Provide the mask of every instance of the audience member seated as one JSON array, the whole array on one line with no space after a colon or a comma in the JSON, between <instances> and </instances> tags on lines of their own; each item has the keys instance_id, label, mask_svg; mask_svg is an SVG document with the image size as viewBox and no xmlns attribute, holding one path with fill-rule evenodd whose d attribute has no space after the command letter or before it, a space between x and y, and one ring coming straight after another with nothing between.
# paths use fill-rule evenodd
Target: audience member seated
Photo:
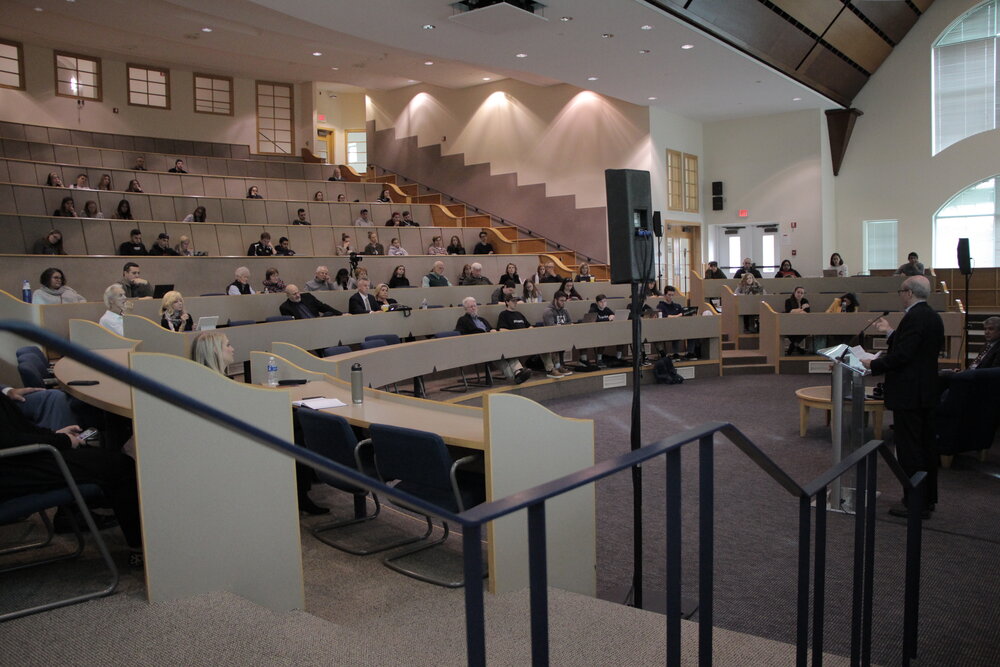
<instances>
[{"instance_id":1,"label":"audience member seated","mask_svg":"<svg viewBox=\"0 0 1000 667\"><path fill-rule=\"evenodd\" d=\"M115 283L106 288L103 296L103 300L106 307L106 311L100 318L99 323L101 326L121 336L124 336L123 327L123 314L126 307L127 297L125 292L121 284Z\"/></svg>"},{"instance_id":2,"label":"audience member seated","mask_svg":"<svg viewBox=\"0 0 1000 667\"><path fill-rule=\"evenodd\" d=\"M226 334L220 330L204 331L196 337L193 347L193 357L194 361L211 369L222 375L227 375L228 368L234 361L235 352Z\"/></svg>"},{"instance_id":3,"label":"audience member seated","mask_svg":"<svg viewBox=\"0 0 1000 667\"><path fill-rule=\"evenodd\" d=\"M76 178L74 183L70 187L74 189L83 189L90 190L88 176L84 173L80 173Z\"/></svg>"},{"instance_id":4,"label":"audience member seated","mask_svg":"<svg viewBox=\"0 0 1000 667\"><path fill-rule=\"evenodd\" d=\"M325 200L324 193L321 191L316 191L314 194L313 200L319 202L321 202Z\"/></svg>"},{"instance_id":5,"label":"audience member seated","mask_svg":"<svg viewBox=\"0 0 1000 667\"><path fill-rule=\"evenodd\" d=\"M567 296L568 300L583 300L583 298L575 289L574 282L569 278L564 278L561 282L559 289L561 291Z\"/></svg>"},{"instance_id":6,"label":"audience member seated","mask_svg":"<svg viewBox=\"0 0 1000 667\"><path fill-rule=\"evenodd\" d=\"M236 269L234 273L234 281L230 283L227 289L227 294L235 296L238 295L252 295L257 293L250 284L250 271L248 267L242 266Z\"/></svg>"},{"instance_id":7,"label":"audience member seated","mask_svg":"<svg viewBox=\"0 0 1000 667\"><path fill-rule=\"evenodd\" d=\"M390 241L390 245L388 251L388 256L406 256L409 254L406 249L401 246L398 238L394 237Z\"/></svg>"},{"instance_id":8,"label":"audience member seated","mask_svg":"<svg viewBox=\"0 0 1000 667\"><path fill-rule=\"evenodd\" d=\"M308 292L301 292L295 284L289 284L284 291L288 298L278 307L281 315L290 316L296 319L308 319L327 316L338 316L343 314Z\"/></svg>"},{"instance_id":9,"label":"audience member seated","mask_svg":"<svg viewBox=\"0 0 1000 667\"><path fill-rule=\"evenodd\" d=\"M168 291L162 298L160 310L161 316L161 326L175 332L192 331L193 327L193 319L190 314L186 311L182 294L178 291Z\"/></svg>"},{"instance_id":10,"label":"audience member seated","mask_svg":"<svg viewBox=\"0 0 1000 667\"><path fill-rule=\"evenodd\" d=\"M408 278L406 277L405 266L399 265L393 269L393 274L388 283L388 287L393 289L400 287L409 287L410 285Z\"/></svg>"},{"instance_id":11,"label":"audience member seated","mask_svg":"<svg viewBox=\"0 0 1000 667\"><path fill-rule=\"evenodd\" d=\"M543 326L552 326L567 325L572 323L571 316L565 308L567 297L563 292L556 291L553 296L553 300L543 312ZM556 379L570 375L573 373L562 365L561 353L546 353L540 355L548 377Z\"/></svg>"},{"instance_id":12,"label":"audience member seated","mask_svg":"<svg viewBox=\"0 0 1000 667\"><path fill-rule=\"evenodd\" d=\"M562 281L562 278L557 274L554 262L549 261L544 264L545 275L539 278L541 283L557 283Z\"/></svg>"},{"instance_id":13,"label":"audience member seated","mask_svg":"<svg viewBox=\"0 0 1000 667\"><path fill-rule=\"evenodd\" d=\"M55 172L49 172L45 185L52 187L58 187L62 188L65 187L59 174Z\"/></svg>"},{"instance_id":14,"label":"audience member seated","mask_svg":"<svg viewBox=\"0 0 1000 667\"><path fill-rule=\"evenodd\" d=\"M376 231L372 231L368 233L368 243L364 249L364 254L373 256L385 254L384 246L380 243Z\"/></svg>"},{"instance_id":15,"label":"audience member seated","mask_svg":"<svg viewBox=\"0 0 1000 667\"><path fill-rule=\"evenodd\" d=\"M786 300L785 305L784 312L802 314L810 312L809 300L805 298L805 289L800 286L796 286L792 295ZM789 342L789 346L786 352L787 356L798 354L809 354L800 344L805 336L788 336Z\"/></svg>"},{"instance_id":16,"label":"audience member seated","mask_svg":"<svg viewBox=\"0 0 1000 667\"><path fill-rule=\"evenodd\" d=\"M647 297L653 297L651 296L661 297L662 293L658 289L656 280L650 280L645 283L644 289L644 295Z\"/></svg>"},{"instance_id":17,"label":"audience member seated","mask_svg":"<svg viewBox=\"0 0 1000 667\"><path fill-rule=\"evenodd\" d=\"M110 191L114 189L113 186L111 176L108 174L103 174L100 179L96 189L99 190Z\"/></svg>"},{"instance_id":18,"label":"audience member seated","mask_svg":"<svg viewBox=\"0 0 1000 667\"><path fill-rule=\"evenodd\" d=\"M279 237L279 244L274 249L274 254L280 256L295 256L296 252L290 247L290 240L286 237Z\"/></svg>"},{"instance_id":19,"label":"audience member seated","mask_svg":"<svg viewBox=\"0 0 1000 667\"><path fill-rule=\"evenodd\" d=\"M596 280L595 276L592 275L590 271L590 265L583 261L578 268L578 273L575 279L575 282L592 282Z\"/></svg>"},{"instance_id":20,"label":"audience member seated","mask_svg":"<svg viewBox=\"0 0 1000 667\"><path fill-rule=\"evenodd\" d=\"M511 296L504 300L505 309L499 313L497 323L497 330L516 330L530 328L531 326L526 317L515 308L518 302L515 297ZM514 381L519 384L530 378L531 374L531 369L523 368L520 370L514 370ZM520 367L521 363L519 358L510 363L517 363Z\"/></svg>"},{"instance_id":21,"label":"audience member seated","mask_svg":"<svg viewBox=\"0 0 1000 667\"><path fill-rule=\"evenodd\" d=\"M855 294L851 292L843 294L839 299L839 312L846 313L857 312L861 310L861 307Z\"/></svg>"},{"instance_id":22,"label":"audience member seated","mask_svg":"<svg viewBox=\"0 0 1000 667\"><path fill-rule=\"evenodd\" d=\"M357 292L350 297L348 304L350 314L365 314L380 311L379 305L373 295L369 294L369 287L370 283L367 279L363 278L357 281Z\"/></svg>"},{"instance_id":23,"label":"audience member seated","mask_svg":"<svg viewBox=\"0 0 1000 667\"><path fill-rule=\"evenodd\" d=\"M71 197L67 196L61 200L60 207L53 212L53 216L68 217L79 217L75 208L75 200Z\"/></svg>"},{"instance_id":24,"label":"audience member seated","mask_svg":"<svg viewBox=\"0 0 1000 667\"><path fill-rule=\"evenodd\" d=\"M202 206L197 206L192 213L187 215L183 220L183 222L205 222L207 214L206 208Z\"/></svg>"},{"instance_id":25,"label":"audience member seated","mask_svg":"<svg viewBox=\"0 0 1000 667\"><path fill-rule=\"evenodd\" d=\"M247 256L273 256L275 253L274 247L271 241L271 237L269 233L265 231L260 234L259 241L252 244L248 247Z\"/></svg>"},{"instance_id":26,"label":"audience member seated","mask_svg":"<svg viewBox=\"0 0 1000 667\"><path fill-rule=\"evenodd\" d=\"M87 200L85 203L82 215L79 217L94 219L103 219L104 215L99 209L97 202L93 200Z\"/></svg>"},{"instance_id":27,"label":"audience member seated","mask_svg":"<svg viewBox=\"0 0 1000 667\"><path fill-rule=\"evenodd\" d=\"M339 203L345 203L347 200L345 195L341 193L337 195L336 202Z\"/></svg>"},{"instance_id":28,"label":"audience member seated","mask_svg":"<svg viewBox=\"0 0 1000 667\"><path fill-rule=\"evenodd\" d=\"M724 271L719 268L718 262L713 260L709 262L704 275L704 279L727 279L728 277Z\"/></svg>"},{"instance_id":29,"label":"audience member seated","mask_svg":"<svg viewBox=\"0 0 1000 667\"><path fill-rule=\"evenodd\" d=\"M517 285L521 283L516 264L512 263L508 263L505 269L503 276L501 277L501 281L510 281Z\"/></svg>"},{"instance_id":30,"label":"audience member seated","mask_svg":"<svg viewBox=\"0 0 1000 667\"><path fill-rule=\"evenodd\" d=\"M994 368L1000 367L1000 333L1000 317L996 316L992 316L984 320L983 327L985 344L976 357L969 365L967 370Z\"/></svg>"},{"instance_id":31,"label":"audience member seated","mask_svg":"<svg viewBox=\"0 0 1000 667\"><path fill-rule=\"evenodd\" d=\"M359 216L354 222L354 226L369 227L373 227L374 225L370 218L368 209L361 209Z\"/></svg>"},{"instance_id":32,"label":"audience member seated","mask_svg":"<svg viewBox=\"0 0 1000 667\"><path fill-rule=\"evenodd\" d=\"M130 240L120 244L118 254L125 256L144 256L149 254L147 249L142 240L141 231L137 228L133 228L130 232Z\"/></svg>"},{"instance_id":33,"label":"audience member seated","mask_svg":"<svg viewBox=\"0 0 1000 667\"><path fill-rule=\"evenodd\" d=\"M679 318L683 316L684 310L684 306L674 300L676 297L676 289L671 285L665 286L661 301L656 305L661 317L668 318ZM694 340L689 340L687 343L684 359L689 360L693 360L697 359L696 348L696 344ZM672 356L675 361L681 359L680 351L683 344L681 340L666 341L672 348ZM662 350L663 357L667 355L667 350L665 346Z\"/></svg>"},{"instance_id":34,"label":"audience member seated","mask_svg":"<svg viewBox=\"0 0 1000 667\"><path fill-rule=\"evenodd\" d=\"M800 273L792 267L790 260L786 259L781 262L779 269L775 274L774 278L788 278L790 277L801 278Z\"/></svg>"},{"instance_id":35,"label":"audience member seated","mask_svg":"<svg viewBox=\"0 0 1000 667\"><path fill-rule=\"evenodd\" d=\"M278 269L270 266L265 273L265 278L262 284L263 288L262 293L280 293L285 292L286 288L284 281L280 277Z\"/></svg>"},{"instance_id":36,"label":"audience member seated","mask_svg":"<svg viewBox=\"0 0 1000 667\"><path fill-rule=\"evenodd\" d=\"M434 236L430 245L428 246L426 255L444 255L449 254L447 249L443 245L443 240L442 236Z\"/></svg>"},{"instance_id":37,"label":"audience member seated","mask_svg":"<svg viewBox=\"0 0 1000 667\"><path fill-rule=\"evenodd\" d=\"M465 312L456 322L455 329L463 335L486 333L492 331L491 325L478 314L478 304L473 296L466 296L462 302ZM515 359L511 361L504 359L494 362L508 380L514 380L519 384L530 378L530 372L523 369L519 360Z\"/></svg>"},{"instance_id":38,"label":"audience member seated","mask_svg":"<svg viewBox=\"0 0 1000 667\"><path fill-rule=\"evenodd\" d=\"M837 272L834 274L838 277L848 277L850 274L847 266L839 254L835 252L830 256L830 263L826 270Z\"/></svg>"},{"instance_id":39,"label":"audience member seated","mask_svg":"<svg viewBox=\"0 0 1000 667\"><path fill-rule=\"evenodd\" d=\"M68 285L63 271L59 268L51 267L44 270L40 277L40 287L35 290L32 295L32 303L43 305L86 302L85 298Z\"/></svg>"},{"instance_id":40,"label":"audience member seated","mask_svg":"<svg viewBox=\"0 0 1000 667\"><path fill-rule=\"evenodd\" d=\"M465 286L486 285L491 285L492 283L488 278L482 275L482 264L475 262L470 265L470 273L461 284Z\"/></svg>"},{"instance_id":41,"label":"audience member seated","mask_svg":"<svg viewBox=\"0 0 1000 667\"><path fill-rule=\"evenodd\" d=\"M411 226L418 227L421 225L413 219L410 211L404 211L402 214L402 221L400 226Z\"/></svg>"},{"instance_id":42,"label":"audience member seated","mask_svg":"<svg viewBox=\"0 0 1000 667\"><path fill-rule=\"evenodd\" d=\"M390 219L386 220L385 226L390 227L402 226L402 218L399 212L392 212Z\"/></svg>"},{"instance_id":43,"label":"audience member seated","mask_svg":"<svg viewBox=\"0 0 1000 667\"><path fill-rule=\"evenodd\" d=\"M181 159L177 159L173 168L169 169L168 172L170 173L187 174L188 172L186 171L184 161Z\"/></svg>"},{"instance_id":44,"label":"audience member seated","mask_svg":"<svg viewBox=\"0 0 1000 667\"><path fill-rule=\"evenodd\" d=\"M179 256L194 256L198 255L193 246L189 237L183 234L179 239L179 243L174 248Z\"/></svg>"},{"instance_id":45,"label":"audience member seated","mask_svg":"<svg viewBox=\"0 0 1000 667\"><path fill-rule=\"evenodd\" d=\"M607 322L615 320L614 311L608 306L606 294L597 294L588 311L588 315L595 322ZM603 348L596 348L594 351L594 364L601 368L605 368L606 365L603 359ZM624 345L617 345L616 362L620 362L624 353ZM580 360L585 363L589 363L589 355L587 350L582 350L580 354Z\"/></svg>"},{"instance_id":46,"label":"audience member seated","mask_svg":"<svg viewBox=\"0 0 1000 667\"><path fill-rule=\"evenodd\" d=\"M335 248L335 254L338 256L348 256L353 252L351 235L348 233L341 233L341 244Z\"/></svg>"},{"instance_id":47,"label":"audience member seated","mask_svg":"<svg viewBox=\"0 0 1000 667\"><path fill-rule=\"evenodd\" d=\"M919 255L915 252L909 252L907 262L899 267L896 272L896 275L915 276L920 275L924 275L925 271L924 265L919 260Z\"/></svg>"},{"instance_id":48,"label":"audience member seated","mask_svg":"<svg viewBox=\"0 0 1000 667\"><path fill-rule=\"evenodd\" d=\"M32 254L39 255L66 255L63 245L63 240L62 233L58 230L53 229L49 231L45 237L36 240L32 248Z\"/></svg>"},{"instance_id":49,"label":"audience member seated","mask_svg":"<svg viewBox=\"0 0 1000 667\"><path fill-rule=\"evenodd\" d=\"M305 289L310 292L315 291L328 291L338 289L330 280L328 267L321 265L316 268L314 274L314 278L305 283ZM347 274L347 269L341 269L346 276ZM346 287L342 287L339 289L346 289ZM338 281L340 276L338 271Z\"/></svg>"},{"instance_id":50,"label":"audience member seated","mask_svg":"<svg viewBox=\"0 0 1000 667\"><path fill-rule=\"evenodd\" d=\"M246 197L248 199L264 199L259 193L258 186L254 185L249 188Z\"/></svg>"},{"instance_id":51,"label":"audience member seated","mask_svg":"<svg viewBox=\"0 0 1000 667\"><path fill-rule=\"evenodd\" d=\"M435 261L431 271L422 278L422 287L428 287L451 286L451 284L447 277L444 275L445 267L444 263L440 261Z\"/></svg>"},{"instance_id":52,"label":"audience member seated","mask_svg":"<svg viewBox=\"0 0 1000 667\"><path fill-rule=\"evenodd\" d=\"M737 295L764 295L765 291L762 285L757 280L753 272L748 271L743 273L739 284L734 292ZM744 332L753 333L757 333L759 329L759 316L755 315L744 315L743 320Z\"/></svg>"},{"instance_id":53,"label":"audience member seated","mask_svg":"<svg viewBox=\"0 0 1000 667\"><path fill-rule=\"evenodd\" d=\"M170 246L170 238L168 234L164 232L160 232L156 242L149 250L149 255L154 256L179 256L179 254L174 248Z\"/></svg>"},{"instance_id":54,"label":"audience member seated","mask_svg":"<svg viewBox=\"0 0 1000 667\"><path fill-rule=\"evenodd\" d=\"M132 220L132 205L128 203L128 199L122 199L115 208L115 213L111 217L117 220Z\"/></svg>"},{"instance_id":55,"label":"audience member seated","mask_svg":"<svg viewBox=\"0 0 1000 667\"><path fill-rule=\"evenodd\" d=\"M147 281L141 277L141 271L138 264L130 261L125 263L123 267L123 275L120 284L124 292L128 298L151 298L153 290Z\"/></svg>"},{"instance_id":56,"label":"audience member seated","mask_svg":"<svg viewBox=\"0 0 1000 667\"><path fill-rule=\"evenodd\" d=\"M495 254L494 247L487 240L488 236L486 231L481 231L479 234L479 241L474 248L473 254Z\"/></svg>"},{"instance_id":57,"label":"audience member seated","mask_svg":"<svg viewBox=\"0 0 1000 667\"><path fill-rule=\"evenodd\" d=\"M389 296L389 289L388 285L384 283L381 283L376 286L374 297L379 306L379 309L385 311L389 309L389 307L398 303L397 301Z\"/></svg>"},{"instance_id":58,"label":"audience member seated","mask_svg":"<svg viewBox=\"0 0 1000 667\"><path fill-rule=\"evenodd\" d=\"M508 297L517 299L514 293L515 287L514 283L509 280L503 280L497 288L491 295L490 304L496 304L505 302Z\"/></svg>"},{"instance_id":59,"label":"audience member seated","mask_svg":"<svg viewBox=\"0 0 1000 667\"><path fill-rule=\"evenodd\" d=\"M758 280L763 279L759 271L755 266L751 258L748 257L743 259L741 268L737 270L733 277L736 279L740 279L746 273L750 273Z\"/></svg>"},{"instance_id":60,"label":"audience member seated","mask_svg":"<svg viewBox=\"0 0 1000 667\"><path fill-rule=\"evenodd\" d=\"M15 400L5 394L0 399L0 448L4 449L33 444L48 444L59 450L66 465L77 484L96 483L112 507L129 549L129 566L140 567L143 562L138 500L134 461L120 451L88 446L78 437L81 432L80 425L72 424L53 430L32 423L18 408ZM0 501L32 493L43 493L65 487L65 479L57 462L49 453L42 452L0 460ZM57 512L56 529L62 533L61 518Z\"/></svg>"},{"instance_id":61,"label":"audience member seated","mask_svg":"<svg viewBox=\"0 0 1000 667\"><path fill-rule=\"evenodd\" d=\"M465 255L466 251L458 235L453 235L451 238L446 250L448 255Z\"/></svg>"},{"instance_id":62,"label":"audience member seated","mask_svg":"<svg viewBox=\"0 0 1000 667\"><path fill-rule=\"evenodd\" d=\"M297 209L297 214L296 218L291 221L291 224L296 225L311 225L311 223L307 220L306 215L306 210L302 208Z\"/></svg>"},{"instance_id":63,"label":"audience member seated","mask_svg":"<svg viewBox=\"0 0 1000 667\"><path fill-rule=\"evenodd\" d=\"M328 179L328 181L341 181L343 180L339 166L335 166L332 175Z\"/></svg>"},{"instance_id":64,"label":"audience member seated","mask_svg":"<svg viewBox=\"0 0 1000 667\"><path fill-rule=\"evenodd\" d=\"M380 195L376 200L377 202L384 203L392 203L391 195L389 189L384 189Z\"/></svg>"},{"instance_id":65,"label":"audience member seated","mask_svg":"<svg viewBox=\"0 0 1000 667\"><path fill-rule=\"evenodd\" d=\"M355 278L351 276L347 268L340 268L337 272L333 281L331 289L345 291L352 290L357 288L357 283ZM319 274L319 269L317 269L317 277ZM305 286L309 289L309 283Z\"/></svg>"},{"instance_id":66,"label":"audience member seated","mask_svg":"<svg viewBox=\"0 0 1000 667\"><path fill-rule=\"evenodd\" d=\"M529 278L524 281L522 288L522 296L521 300L526 303L540 303L544 301L535 281Z\"/></svg>"},{"instance_id":67,"label":"audience member seated","mask_svg":"<svg viewBox=\"0 0 1000 667\"><path fill-rule=\"evenodd\" d=\"M144 156L137 156L135 159L134 165L131 170L140 171L146 171L147 169L145 164L145 160Z\"/></svg>"}]
</instances>

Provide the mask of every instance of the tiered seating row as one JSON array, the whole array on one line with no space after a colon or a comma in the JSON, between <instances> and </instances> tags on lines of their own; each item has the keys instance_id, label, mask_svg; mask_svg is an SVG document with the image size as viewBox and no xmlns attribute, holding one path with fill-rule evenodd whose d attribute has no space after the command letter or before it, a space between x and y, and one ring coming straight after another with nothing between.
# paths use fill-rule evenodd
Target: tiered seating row
<instances>
[{"instance_id":1,"label":"tiered seating row","mask_svg":"<svg viewBox=\"0 0 1000 667\"><path fill-rule=\"evenodd\" d=\"M32 142L59 144L142 152L155 152L182 155L274 161L299 162L300 158L293 156L272 156L251 154L248 145L169 139L67 129L8 122L0 122L0 137Z\"/></svg>"},{"instance_id":2,"label":"tiered seating row","mask_svg":"<svg viewBox=\"0 0 1000 667\"><path fill-rule=\"evenodd\" d=\"M452 235L458 235L470 252L478 240L479 228L443 228L435 227L375 228L290 225L286 218L282 224L266 225L215 223L194 223L0 215L0 234L5 240L4 252L30 254L34 243L52 229L58 229L63 235L64 250L71 255L117 255L120 242L128 241L131 229L140 228L147 248L151 248L160 233L165 232L170 236L171 247L179 242L181 235L189 236L196 251L212 256L245 256L249 246L258 241L263 230L269 232L275 247L282 236L289 238L291 247L298 256L334 256L344 233L350 234L353 248L360 253L368 242L368 232L374 230L387 252L391 238L399 238L401 246L411 255L424 255L434 236L441 235L446 245ZM419 205L412 210L417 217L426 206Z\"/></svg>"}]
</instances>

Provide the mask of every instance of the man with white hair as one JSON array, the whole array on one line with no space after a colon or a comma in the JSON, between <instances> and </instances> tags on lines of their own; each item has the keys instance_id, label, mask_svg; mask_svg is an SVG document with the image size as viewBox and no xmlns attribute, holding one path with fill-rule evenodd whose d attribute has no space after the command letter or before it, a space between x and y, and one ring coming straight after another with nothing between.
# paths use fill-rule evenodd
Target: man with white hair
<instances>
[{"instance_id":1,"label":"man with white hair","mask_svg":"<svg viewBox=\"0 0 1000 667\"><path fill-rule=\"evenodd\" d=\"M234 281L228 286L227 295L251 295L256 293L250 282L250 271L246 266L240 266L234 272L235 276Z\"/></svg>"},{"instance_id":2,"label":"man with white hair","mask_svg":"<svg viewBox=\"0 0 1000 667\"><path fill-rule=\"evenodd\" d=\"M449 280L444 274L445 268L445 263L439 260L434 263L430 272L422 278L422 287L452 286Z\"/></svg>"},{"instance_id":3,"label":"man with white hair","mask_svg":"<svg viewBox=\"0 0 1000 667\"><path fill-rule=\"evenodd\" d=\"M938 456L935 450L934 409L938 401L938 357L944 341L943 320L926 301L930 293L930 282L923 275L906 278L898 291L906 313L894 331L883 317L874 323L879 332L887 335L888 349L887 354L862 362L875 375L885 374L885 407L893 412L893 428L897 459L908 477L919 471L925 471L926 505L922 512L922 519L928 519L937 502L937 474ZM889 511L893 516L908 517L908 494L904 491L902 504L894 505Z\"/></svg>"},{"instance_id":4,"label":"man with white hair","mask_svg":"<svg viewBox=\"0 0 1000 667\"><path fill-rule=\"evenodd\" d=\"M493 330L489 322L478 314L478 304L474 296L466 296L462 302L465 312L456 322L455 329L463 335L487 333ZM500 359L496 362L497 366L508 380L512 380L519 384L527 380L531 376L530 371L523 368L519 360Z\"/></svg>"},{"instance_id":5,"label":"man with white hair","mask_svg":"<svg viewBox=\"0 0 1000 667\"><path fill-rule=\"evenodd\" d=\"M491 285L492 284L489 279L482 275L482 265L477 262L470 264L470 274L461 282L461 286Z\"/></svg>"},{"instance_id":6,"label":"man with white hair","mask_svg":"<svg viewBox=\"0 0 1000 667\"><path fill-rule=\"evenodd\" d=\"M329 271L327 266L318 266L315 270L314 279L310 280L305 283L305 289L308 291L334 291L335 285L330 279Z\"/></svg>"}]
</instances>

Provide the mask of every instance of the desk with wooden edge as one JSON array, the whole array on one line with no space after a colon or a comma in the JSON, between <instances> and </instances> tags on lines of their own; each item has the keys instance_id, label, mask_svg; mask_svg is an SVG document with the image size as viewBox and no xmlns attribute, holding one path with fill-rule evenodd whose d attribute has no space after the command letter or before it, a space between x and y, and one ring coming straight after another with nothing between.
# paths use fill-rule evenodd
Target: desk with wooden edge
<instances>
[{"instance_id":1,"label":"desk with wooden edge","mask_svg":"<svg viewBox=\"0 0 1000 667\"><path fill-rule=\"evenodd\" d=\"M98 372L68 357L64 357L54 364L54 375L59 381L63 390L68 394L98 408L119 416L131 418L133 413L131 390L127 384ZM109 360L127 367L130 365L129 357L131 349L94 350L96 353ZM87 381L96 379L99 384L86 386L68 384L75 381Z\"/></svg>"}]
</instances>

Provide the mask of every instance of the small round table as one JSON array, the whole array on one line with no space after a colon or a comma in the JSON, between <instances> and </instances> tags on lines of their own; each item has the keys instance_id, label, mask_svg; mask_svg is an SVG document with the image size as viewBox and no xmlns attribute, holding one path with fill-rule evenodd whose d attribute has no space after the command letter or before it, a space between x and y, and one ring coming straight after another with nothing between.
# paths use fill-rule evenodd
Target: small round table
<instances>
[{"instance_id":1,"label":"small round table","mask_svg":"<svg viewBox=\"0 0 1000 667\"><path fill-rule=\"evenodd\" d=\"M831 387L828 385L801 388L795 392L797 398L799 402L800 414L800 436L805 436L807 431L809 409L814 408L826 411L826 423L829 427L832 413ZM884 408L884 402L880 399L865 399L864 406L864 413L872 415L875 439L882 439L882 431Z\"/></svg>"}]
</instances>

